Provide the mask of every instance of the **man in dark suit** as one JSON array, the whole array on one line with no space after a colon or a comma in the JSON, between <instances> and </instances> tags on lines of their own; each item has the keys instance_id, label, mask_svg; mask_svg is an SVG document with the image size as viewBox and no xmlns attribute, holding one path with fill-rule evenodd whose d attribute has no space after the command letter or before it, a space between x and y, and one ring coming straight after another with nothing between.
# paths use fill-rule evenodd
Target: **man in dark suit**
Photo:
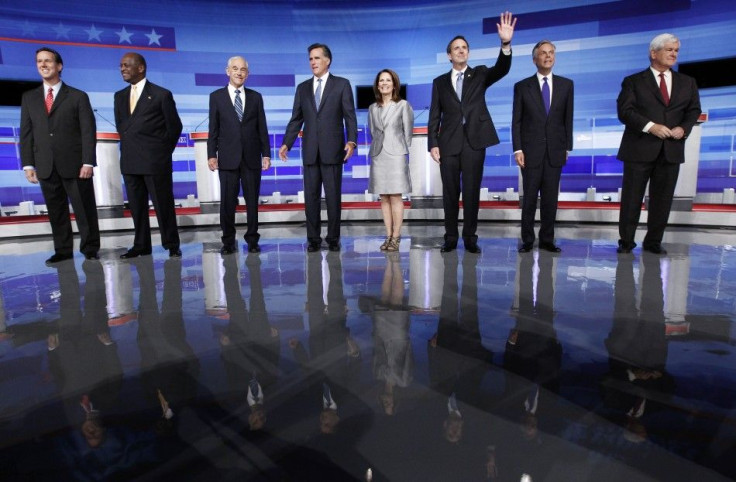
<instances>
[{"instance_id":1,"label":"man in dark suit","mask_svg":"<svg viewBox=\"0 0 736 482\"><path fill-rule=\"evenodd\" d=\"M649 45L650 68L625 78L617 102L618 119L626 126L617 156L624 164L620 209L619 228L620 238L617 253L629 253L636 245L634 240L646 188L649 183L649 198L647 232L642 244L643 250L658 254L667 254L661 243L667 223L681 163L685 161L684 153L685 141L701 112L699 96L695 79L672 70L678 56L680 45L679 39L674 35L665 33L656 36Z\"/></svg>"},{"instance_id":2,"label":"man in dark suit","mask_svg":"<svg viewBox=\"0 0 736 482\"><path fill-rule=\"evenodd\" d=\"M50 265L73 257L73 235L69 209L69 199L72 204L80 235L80 250L87 259L98 259L100 239L93 181L93 168L96 164L96 123L87 94L60 81L64 63L59 53L44 46L36 51L36 65L43 82L41 87L23 93L21 109L20 143L22 165L28 181L35 184L40 182L41 188L46 204L54 242L55 253L45 263Z\"/></svg>"},{"instance_id":3,"label":"man in dark suit","mask_svg":"<svg viewBox=\"0 0 736 482\"><path fill-rule=\"evenodd\" d=\"M223 232L221 254L230 254L237 251L235 221L235 213L241 183L247 210L247 230L244 236L249 252L254 253L260 252L258 228L258 202L261 180L261 171L270 168L270 148L265 114L262 97L258 92L244 87L249 71L248 63L243 57L237 56L229 59L226 72L230 80L228 86L217 90L211 93L209 110L208 163L210 170L219 169L220 189L220 223Z\"/></svg>"},{"instance_id":4,"label":"man in dark suit","mask_svg":"<svg viewBox=\"0 0 736 482\"><path fill-rule=\"evenodd\" d=\"M123 80L132 85L115 93L114 104L116 126L120 136L121 154L120 163L135 230L134 246L120 257L126 259L149 254L152 250L148 202L149 194L156 211L163 247L169 250L169 257L180 257L181 253L174 202L172 168L172 156L182 130L182 124L171 92L146 80L146 61L139 53L129 52L121 58L120 68Z\"/></svg>"},{"instance_id":5,"label":"man in dark suit","mask_svg":"<svg viewBox=\"0 0 736 482\"><path fill-rule=\"evenodd\" d=\"M542 40L535 45L532 52L532 59L537 68L537 74L515 83L512 122L512 137L515 160L521 169L524 195L522 209L520 254L531 251L535 238L534 223L538 194L541 194L539 248L552 252L561 252L560 248L554 244L554 224L556 216L561 171L573 146L572 124L573 118L573 81L551 73L555 60L555 47L549 40Z\"/></svg>"},{"instance_id":6,"label":"man in dark suit","mask_svg":"<svg viewBox=\"0 0 736 482\"><path fill-rule=\"evenodd\" d=\"M321 243L321 190L323 186L327 208L328 230L326 238L330 251L339 251L341 206L342 165L351 157L357 144L357 124L352 89L349 80L329 74L332 56L328 45L314 44L308 48L310 65L314 76L297 86L292 113L279 154L283 161L287 161L287 153L293 145L303 125L301 146L303 163L308 252L319 251ZM347 142L345 142L345 130L347 130Z\"/></svg>"},{"instance_id":7,"label":"man in dark suit","mask_svg":"<svg viewBox=\"0 0 736 482\"><path fill-rule=\"evenodd\" d=\"M500 23L497 27L502 47L494 67L481 66L474 68L468 68L469 46L464 36L455 36L447 46L447 56L453 67L451 71L434 79L433 83L428 128L428 147L432 158L439 164L443 187L443 203L445 222L445 232L442 253L456 249L458 238L458 223L459 203L461 188L464 207L463 238L466 251L480 254L476 234L480 192L486 147L498 144L499 140L485 101L485 93L488 87L508 74L511 64L511 42L516 20L509 11L500 15Z\"/></svg>"}]
</instances>

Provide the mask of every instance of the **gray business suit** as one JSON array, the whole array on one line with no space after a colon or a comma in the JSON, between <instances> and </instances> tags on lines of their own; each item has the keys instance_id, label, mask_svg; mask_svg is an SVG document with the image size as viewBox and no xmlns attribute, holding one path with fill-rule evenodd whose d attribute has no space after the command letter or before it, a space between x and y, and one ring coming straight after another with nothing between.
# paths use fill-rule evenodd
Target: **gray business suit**
<instances>
[{"instance_id":1,"label":"gray business suit","mask_svg":"<svg viewBox=\"0 0 736 482\"><path fill-rule=\"evenodd\" d=\"M413 126L413 110L410 104L405 100L401 100L397 103L392 102L383 107L375 103L370 105L369 109L368 124L372 140L369 152L371 163L368 192L380 194L394 194L411 192L411 184L407 159L412 138Z\"/></svg>"},{"instance_id":2,"label":"gray business suit","mask_svg":"<svg viewBox=\"0 0 736 482\"><path fill-rule=\"evenodd\" d=\"M321 244L321 211L320 202L321 188L324 187L328 218L328 230L326 241L331 244L339 243L340 233L342 170L347 130L347 142L357 143L357 123L352 88L347 79L330 74L325 83L319 107L315 102L312 77L298 85L296 90L291 118L287 126L283 142L290 150L303 126L301 145L304 170L305 210L308 242Z\"/></svg>"}]
</instances>

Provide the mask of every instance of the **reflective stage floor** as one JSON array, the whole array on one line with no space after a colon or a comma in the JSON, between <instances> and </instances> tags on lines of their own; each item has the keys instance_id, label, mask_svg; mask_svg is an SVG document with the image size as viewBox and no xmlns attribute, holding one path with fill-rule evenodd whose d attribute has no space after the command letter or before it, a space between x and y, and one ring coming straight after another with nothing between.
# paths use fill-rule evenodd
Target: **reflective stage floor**
<instances>
[{"instance_id":1,"label":"reflective stage floor","mask_svg":"<svg viewBox=\"0 0 736 482\"><path fill-rule=\"evenodd\" d=\"M150 255L127 262L117 258L132 242L132 234L105 234L100 261L84 261L80 255L51 269L43 264L53 250L48 237L0 242L0 472L2 480L365 480L369 469L373 481L520 481L525 473L534 481L707 481L736 479L736 354L734 326L736 307L736 253L734 231L670 227L665 236L666 257L643 253L616 255L616 226L562 224L556 234L563 253L517 253L518 224L480 224L480 256L458 251L440 254L441 224L407 224L399 253L381 254L381 224L343 225L342 252L305 253L304 226L263 226L260 254L220 255L219 233L215 229L182 231L182 259L170 259L160 246Z\"/></svg>"}]
</instances>

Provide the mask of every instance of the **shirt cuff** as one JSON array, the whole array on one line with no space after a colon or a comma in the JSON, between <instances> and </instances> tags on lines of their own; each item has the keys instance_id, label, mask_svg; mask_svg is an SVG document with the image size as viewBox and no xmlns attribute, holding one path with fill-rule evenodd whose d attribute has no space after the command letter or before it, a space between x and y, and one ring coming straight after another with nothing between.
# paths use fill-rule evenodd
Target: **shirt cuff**
<instances>
[{"instance_id":1,"label":"shirt cuff","mask_svg":"<svg viewBox=\"0 0 736 482\"><path fill-rule=\"evenodd\" d=\"M644 127L642 131L645 133L649 133L649 130L653 127L655 123L653 122L648 122Z\"/></svg>"},{"instance_id":2,"label":"shirt cuff","mask_svg":"<svg viewBox=\"0 0 736 482\"><path fill-rule=\"evenodd\" d=\"M26 170L35 170L35 167L30 165L26 165L28 166L23 166L23 170L25 171Z\"/></svg>"}]
</instances>

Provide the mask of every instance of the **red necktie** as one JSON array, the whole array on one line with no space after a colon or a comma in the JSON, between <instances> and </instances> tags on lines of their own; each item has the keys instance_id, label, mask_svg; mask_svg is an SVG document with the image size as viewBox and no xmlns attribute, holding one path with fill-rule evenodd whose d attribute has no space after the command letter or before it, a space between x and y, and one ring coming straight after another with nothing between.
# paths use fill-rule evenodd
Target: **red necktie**
<instances>
[{"instance_id":1,"label":"red necktie","mask_svg":"<svg viewBox=\"0 0 736 482\"><path fill-rule=\"evenodd\" d=\"M53 88L49 88L48 93L45 99L45 103L47 112L47 114L50 113L54 100L53 93Z\"/></svg>"},{"instance_id":2,"label":"red necktie","mask_svg":"<svg viewBox=\"0 0 736 482\"><path fill-rule=\"evenodd\" d=\"M664 73L659 73L660 81L659 85L665 105L669 105L670 99L668 92L666 83Z\"/></svg>"}]
</instances>

